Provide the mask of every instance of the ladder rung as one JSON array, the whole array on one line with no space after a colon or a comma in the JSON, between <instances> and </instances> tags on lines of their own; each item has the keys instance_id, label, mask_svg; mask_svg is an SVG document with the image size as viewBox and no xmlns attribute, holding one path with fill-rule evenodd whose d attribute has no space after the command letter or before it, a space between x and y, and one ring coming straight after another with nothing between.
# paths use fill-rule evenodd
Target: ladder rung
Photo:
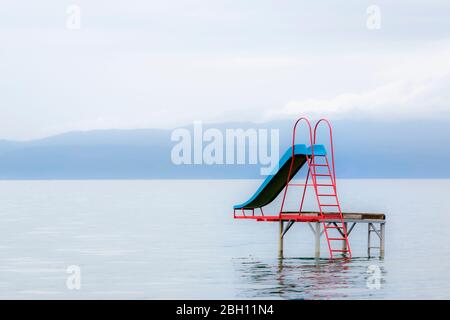
<instances>
[{"instance_id":1,"label":"ladder rung","mask_svg":"<svg viewBox=\"0 0 450 320\"><path fill-rule=\"evenodd\" d=\"M326 167L329 165L325 164L316 164L312 163L311 166L315 166Z\"/></svg>"},{"instance_id":2,"label":"ladder rung","mask_svg":"<svg viewBox=\"0 0 450 320\"><path fill-rule=\"evenodd\" d=\"M331 249L332 252L349 252L349 250L334 249Z\"/></svg>"},{"instance_id":3,"label":"ladder rung","mask_svg":"<svg viewBox=\"0 0 450 320\"><path fill-rule=\"evenodd\" d=\"M346 240L346 238L327 238L330 240Z\"/></svg>"},{"instance_id":4,"label":"ladder rung","mask_svg":"<svg viewBox=\"0 0 450 320\"><path fill-rule=\"evenodd\" d=\"M325 196L329 197L334 196L338 196L335 194L317 194L317 196Z\"/></svg>"},{"instance_id":5,"label":"ladder rung","mask_svg":"<svg viewBox=\"0 0 450 320\"><path fill-rule=\"evenodd\" d=\"M325 228L334 229L343 229L343 227L341 226L325 226Z\"/></svg>"},{"instance_id":6,"label":"ladder rung","mask_svg":"<svg viewBox=\"0 0 450 320\"><path fill-rule=\"evenodd\" d=\"M319 204L319 206L335 207L338 207L340 205L336 204Z\"/></svg>"},{"instance_id":7,"label":"ladder rung","mask_svg":"<svg viewBox=\"0 0 450 320\"><path fill-rule=\"evenodd\" d=\"M331 186L335 187L334 186L333 184L316 184L316 186L326 186L333 187Z\"/></svg>"},{"instance_id":8,"label":"ladder rung","mask_svg":"<svg viewBox=\"0 0 450 320\"><path fill-rule=\"evenodd\" d=\"M327 176L331 177L331 175L329 174L320 174L322 173L316 174L312 173L313 176Z\"/></svg>"}]
</instances>

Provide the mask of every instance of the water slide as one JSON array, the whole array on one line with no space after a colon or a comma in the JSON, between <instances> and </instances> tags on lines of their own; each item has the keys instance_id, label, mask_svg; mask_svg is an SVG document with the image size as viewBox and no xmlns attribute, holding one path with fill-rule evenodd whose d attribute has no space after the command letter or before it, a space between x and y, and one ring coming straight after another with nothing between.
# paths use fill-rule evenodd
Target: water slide
<instances>
[{"instance_id":1,"label":"water slide","mask_svg":"<svg viewBox=\"0 0 450 320\"><path fill-rule=\"evenodd\" d=\"M234 209L249 209L260 208L268 204L274 200L287 184L288 180L289 171L293 155L294 159L292 171L290 178L291 180L303 166L306 162L306 156L312 155L311 147L308 147L304 144L295 144L294 148L294 152L292 152L292 146L287 150L281 158L278 165L273 172L269 175L267 177L251 198L247 201L241 204L234 206ZM314 156L324 156L327 154L324 146L319 144L314 144Z\"/></svg>"}]
</instances>

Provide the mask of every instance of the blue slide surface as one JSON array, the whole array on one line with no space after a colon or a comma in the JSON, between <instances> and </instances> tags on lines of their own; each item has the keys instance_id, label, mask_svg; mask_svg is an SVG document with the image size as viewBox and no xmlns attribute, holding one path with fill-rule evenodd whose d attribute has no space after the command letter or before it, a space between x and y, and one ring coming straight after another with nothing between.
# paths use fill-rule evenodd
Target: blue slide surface
<instances>
[{"instance_id":1,"label":"blue slide surface","mask_svg":"<svg viewBox=\"0 0 450 320\"><path fill-rule=\"evenodd\" d=\"M234 209L251 209L263 207L273 201L283 189L286 185L292 158L292 147L290 147L281 158L278 165L272 173L268 175L262 184L251 198L247 201L241 204L234 206ZM311 147L308 147L304 144L296 144L294 147L294 162L292 172L290 179L292 179L303 166L306 162L306 156L312 155ZM314 144L314 155L319 156L324 156L327 154L324 146L319 144Z\"/></svg>"}]
</instances>

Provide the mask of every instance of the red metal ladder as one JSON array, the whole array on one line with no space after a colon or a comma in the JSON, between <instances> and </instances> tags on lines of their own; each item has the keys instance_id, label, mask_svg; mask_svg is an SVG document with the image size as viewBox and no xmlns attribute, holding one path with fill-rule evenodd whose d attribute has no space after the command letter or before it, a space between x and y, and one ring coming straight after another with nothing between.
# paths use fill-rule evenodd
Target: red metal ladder
<instances>
[{"instance_id":1,"label":"red metal ladder","mask_svg":"<svg viewBox=\"0 0 450 320\"><path fill-rule=\"evenodd\" d=\"M336 183L326 155L314 155L313 151L311 156L307 156L307 161L309 169L308 173L311 179L313 185L320 214L320 218L323 225L323 230L326 237L329 251L331 259L334 259L336 254L340 254L351 259L352 255L347 234L346 226L344 222L342 212L337 193ZM339 249L335 248L336 242L341 244L344 240L346 245ZM326 168L326 171L321 171L317 168ZM327 220L334 220L331 223ZM331 213L330 209L335 209ZM320 163L320 159L323 159Z\"/></svg>"},{"instance_id":2,"label":"red metal ladder","mask_svg":"<svg viewBox=\"0 0 450 320\"><path fill-rule=\"evenodd\" d=\"M309 169L311 175L317 202L319 207L324 232L326 237L331 259L334 259L335 253L351 259L352 255L348 238L348 234L337 193L334 154L334 150L332 128L330 122L325 119L321 119L315 124L311 157L307 157ZM331 160L331 169L327 155L314 155L314 146L317 141L317 129L321 123L325 123L329 130L329 136ZM345 244L339 249L335 249L334 245L336 242ZM333 208L335 211L330 213L325 211L325 207L327 209ZM325 172L318 172L319 167L326 168ZM316 160L323 159L322 164ZM321 177L319 183L317 177ZM326 220L334 220L331 223ZM325 192L322 188L327 188ZM328 202L324 203L325 198Z\"/></svg>"},{"instance_id":3,"label":"red metal ladder","mask_svg":"<svg viewBox=\"0 0 450 320\"><path fill-rule=\"evenodd\" d=\"M339 253L345 257L351 258L352 255L348 239L348 235L341 209L337 193L335 172L334 159L334 151L331 125L327 119L320 119L315 125L313 134L311 125L308 119L302 117L296 121L293 129L292 142L292 155L290 167L279 214L280 221L284 212L285 202L289 186L303 186L303 193L301 199L298 215L302 214L303 206L307 187L313 186L320 214L319 218L323 225L323 233L325 233L331 259L335 259L335 255ZM294 150L296 143L296 136L297 126L302 120L306 123L309 135L309 140L311 147L311 156L306 156L308 167L308 172L306 176L305 184L291 183L293 165L294 161ZM317 128L323 122L328 125L329 130L331 161L331 167L326 155L314 155L314 145L316 144ZM345 241L341 249L335 249L334 245L336 241ZM331 213L323 209L333 208L337 211ZM326 168L326 172L318 172L318 168ZM324 203L324 198L331 199L331 202ZM337 235L329 235L335 231L339 234ZM316 160L325 159L321 163ZM311 178L312 184L307 182ZM329 191L322 191L326 187ZM321 176L320 180L316 179Z\"/></svg>"}]
</instances>

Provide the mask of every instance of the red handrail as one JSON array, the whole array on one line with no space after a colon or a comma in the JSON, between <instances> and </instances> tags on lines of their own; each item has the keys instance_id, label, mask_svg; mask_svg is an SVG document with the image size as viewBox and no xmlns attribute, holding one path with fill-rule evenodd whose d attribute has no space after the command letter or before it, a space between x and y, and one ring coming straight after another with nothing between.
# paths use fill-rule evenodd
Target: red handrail
<instances>
[{"instance_id":1,"label":"red handrail","mask_svg":"<svg viewBox=\"0 0 450 320\"><path fill-rule=\"evenodd\" d=\"M336 183L335 165L334 156L333 136L332 131L332 127L329 121L329 120L322 118L315 124L314 131L313 141L315 145L317 141L317 129L320 123L323 122L327 125L329 129L331 157L332 163L332 172L334 183Z\"/></svg>"},{"instance_id":2,"label":"red handrail","mask_svg":"<svg viewBox=\"0 0 450 320\"><path fill-rule=\"evenodd\" d=\"M279 215L280 219L283 210L286 197L289 183L291 176L294 163L295 159L295 144L297 127L298 125L302 120L305 121L309 130L309 136L310 144L313 150L313 148L312 144L313 140L312 135L312 127L309 120L305 117L300 117L302 118L297 119L295 123L293 128L292 143L292 153L290 166L284 193Z\"/></svg>"}]
</instances>

